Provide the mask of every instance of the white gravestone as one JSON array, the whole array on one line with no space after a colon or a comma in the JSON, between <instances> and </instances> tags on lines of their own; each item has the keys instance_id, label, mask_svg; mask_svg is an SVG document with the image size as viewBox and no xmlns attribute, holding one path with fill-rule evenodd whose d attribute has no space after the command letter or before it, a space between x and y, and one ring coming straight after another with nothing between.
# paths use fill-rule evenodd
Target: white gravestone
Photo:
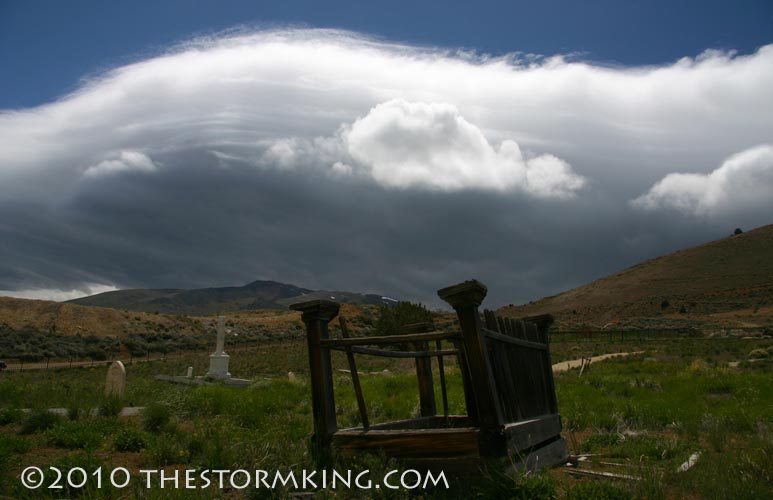
<instances>
[{"instance_id":1,"label":"white gravestone","mask_svg":"<svg viewBox=\"0 0 773 500\"><path fill-rule=\"evenodd\" d=\"M109 367L106 378L105 393L108 396L119 398L123 398L125 387L126 371L122 361L114 361Z\"/></svg>"},{"instance_id":2,"label":"white gravestone","mask_svg":"<svg viewBox=\"0 0 773 500\"><path fill-rule=\"evenodd\" d=\"M217 326L217 334L216 351L210 355L210 367L205 377L217 379L227 379L231 378L231 374L229 372L229 364L230 356L224 352L225 330L225 316L219 316Z\"/></svg>"},{"instance_id":3,"label":"white gravestone","mask_svg":"<svg viewBox=\"0 0 773 500\"><path fill-rule=\"evenodd\" d=\"M188 378L192 378L193 376L193 368L194 367L190 366L187 368L186 377Z\"/></svg>"}]
</instances>

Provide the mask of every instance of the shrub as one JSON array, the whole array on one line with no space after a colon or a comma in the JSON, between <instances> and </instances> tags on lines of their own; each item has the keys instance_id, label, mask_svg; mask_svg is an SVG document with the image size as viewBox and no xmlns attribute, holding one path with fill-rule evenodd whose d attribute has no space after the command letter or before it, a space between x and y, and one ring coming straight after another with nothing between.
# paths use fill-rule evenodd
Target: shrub
<instances>
[{"instance_id":1,"label":"shrub","mask_svg":"<svg viewBox=\"0 0 773 500\"><path fill-rule=\"evenodd\" d=\"M90 450L96 448L101 442L103 438L103 434L102 430L92 422L86 422L64 421L45 432L46 440L49 445L56 447L70 449L85 449Z\"/></svg>"},{"instance_id":2,"label":"shrub","mask_svg":"<svg viewBox=\"0 0 773 500\"><path fill-rule=\"evenodd\" d=\"M8 491L7 487L10 486L10 481L13 476L10 473L11 468L19 461L19 456L29 450L30 444L27 438L5 434L0 434L0 492Z\"/></svg>"},{"instance_id":3,"label":"shrub","mask_svg":"<svg viewBox=\"0 0 773 500\"><path fill-rule=\"evenodd\" d=\"M401 333L401 329L407 325L415 323L433 323L432 313L420 304L416 304L405 301L397 303L394 307L382 306L379 309L379 316L375 322L374 329L376 335L395 335Z\"/></svg>"},{"instance_id":4,"label":"shrub","mask_svg":"<svg viewBox=\"0 0 773 500\"><path fill-rule=\"evenodd\" d=\"M113 445L116 451L123 452L138 452L146 446L146 442L142 433L132 428L128 427L118 432L115 436L113 441Z\"/></svg>"},{"instance_id":5,"label":"shrub","mask_svg":"<svg viewBox=\"0 0 773 500\"><path fill-rule=\"evenodd\" d=\"M31 434L47 430L53 427L63 419L61 417L46 410L35 410L24 418L22 422L22 426L20 430L20 434Z\"/></svg>"},{"instance_id":6,"label":"shrub","mask_svg":"<svg viewBox=\"0 0 773 500\"><path fill-rule=\"evenodd\" d=\"M16 423L22 420L23 413L20 409L14 408L7 408L9 409L0 410L0 425L5 425L9 424Z\"/></svg>"},{"instance_id":7,"label":"shrub","mask_svg":"<svg viewBox=\"0 0 773 500\"><path fill-rule=\"evenodd\" d=\"M150 465L158 467L186 462L189 458L185 450L181 445L181 440L175 436L164 434L156 437L148 446L145 454L149 461Z\"/></svg>"},{"instance_id":8,"label":"shrub","mask_svg":"<svg viewBox=\"0 0 773 500\"><path fill-rule=\"evenodd\" d=\"M115 417L119 415L123 407L123 403L119 398L112 396L106 396L103 400L98 409L98 413L100 416L111 417Z\"/></svg>"},{"instance_id":9,"label":"shrub","mask_svg":"<svg viewBox=\"0 0 773 500\"><path fill-rule=\"evenodd\" d=\"M168 407L160 404L152 404L145 408L142 414L142 424L144 429L149 432L157 432L161 430L169 423L170 417L170 412Z\"/></svg>"}]
</instances>

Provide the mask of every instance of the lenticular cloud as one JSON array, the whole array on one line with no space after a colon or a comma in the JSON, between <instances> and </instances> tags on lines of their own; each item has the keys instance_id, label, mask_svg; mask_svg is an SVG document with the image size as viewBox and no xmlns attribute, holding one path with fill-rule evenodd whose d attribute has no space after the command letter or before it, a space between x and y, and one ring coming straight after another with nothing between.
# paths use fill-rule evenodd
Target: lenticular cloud
<instances>
[{"instance_id":1,"label":"lenticular cloud","mask_svg":"<svg viewBox=\"0 0 773 500\"><path fill-rule=\"evenodd\" d=\"M34 109L0 113L0 178L7 186L23 178L25 184L49 183L59 190L70 188L84 172L119 174L138 170L151 171L158 157L208 149L225 164L236 158L264 165L274 157L277 167L288 169L312 165L344 174L366 170L381 186L449 191L473 188L520 191L542 198L569 198L591 179L614 194L618 183L634 169L663 178L670 163L702 174L724 154L769 141L773 131L773 45L742 57L729 52L711 51L667 65L640 68L604 67L557 57L521 62L515 56L495 57L380 42L356 34L327 30L279 30L196 40L157 57L119 67L56 102ZM144 154L150 161L125 158L126 152Z\"/></svg>"}]
</instances>

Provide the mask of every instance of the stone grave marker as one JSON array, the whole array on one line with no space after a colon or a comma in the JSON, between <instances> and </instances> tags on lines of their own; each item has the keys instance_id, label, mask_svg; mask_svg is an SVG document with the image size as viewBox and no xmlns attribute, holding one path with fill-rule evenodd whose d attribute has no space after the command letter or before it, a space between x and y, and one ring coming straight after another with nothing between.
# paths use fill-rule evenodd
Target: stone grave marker
<instances>
[{"instance_id":1,"label":"stone grave marker","mask_svg":"<svg viewBox=\"0 0 773 500\"><path fill-rule=\"evenodd\" d=\"M231 375L229 372L229 364L230 356L224 352L225 330L225 316L218 316L217 330L216 351L210 355L210 365L209 370L206 375L206 377L216 379L230 379Z\"/></svg>"},{"instance_id":2,"label":"stone grave marker","mask_svg":"<svg viewBox=\"0 0 773 500\"><path fill-rule=\"evenodd\" d=\"M123 363L119 360L112 362L109 368L106 376L105 395L118 398L123 398L125 389L126 371Z\"/></svg>"}]
</instances>

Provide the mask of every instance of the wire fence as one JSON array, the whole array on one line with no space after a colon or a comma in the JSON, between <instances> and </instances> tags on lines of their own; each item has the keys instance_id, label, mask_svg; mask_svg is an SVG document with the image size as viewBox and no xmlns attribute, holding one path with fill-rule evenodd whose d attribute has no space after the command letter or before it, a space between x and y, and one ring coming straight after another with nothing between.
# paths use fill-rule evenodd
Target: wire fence
<instances>
[{"instance_id":1,"label":"wire fence","mask_svg":"<svg viewBox=\"0 0 773 500\"><path fill-rule=\"evenodd\" d=\"M105 357L95 358L80 358L76 357L62 358L47 357L42 359L32 360L20 358L1 358L6 363L6 367L0 371L44 370L80 367L90 367L108 365L114 361L119 360L128 365L138 362L164 361L194 356L207 356L213 352L213 347L194 350L180 350L169 352L153 353L149 351L143 356L121 355L116 356L116 353L105 353ZM253 342L236 344L228 347L227 352L233 353L253 350L289 341L287 339L279 340L261 340Z\"/></svg>"},{"instance_id":2,"label":"wire fence","mask_svg":"<svg viewBox=\"0 0 773 500\"><path fill-rule=\"evenodd\" d=\"M692 339L715 339L733 337L737 338L769 336L773 334L773 327L745 327L743 328L727 328L713 329L709 333L693 328L670 328L648 329L612 330L592 330L588 329L555 331L550 331L550 341L554 343L559 342L639 342Z\"/></svg>"}]
</instances>

